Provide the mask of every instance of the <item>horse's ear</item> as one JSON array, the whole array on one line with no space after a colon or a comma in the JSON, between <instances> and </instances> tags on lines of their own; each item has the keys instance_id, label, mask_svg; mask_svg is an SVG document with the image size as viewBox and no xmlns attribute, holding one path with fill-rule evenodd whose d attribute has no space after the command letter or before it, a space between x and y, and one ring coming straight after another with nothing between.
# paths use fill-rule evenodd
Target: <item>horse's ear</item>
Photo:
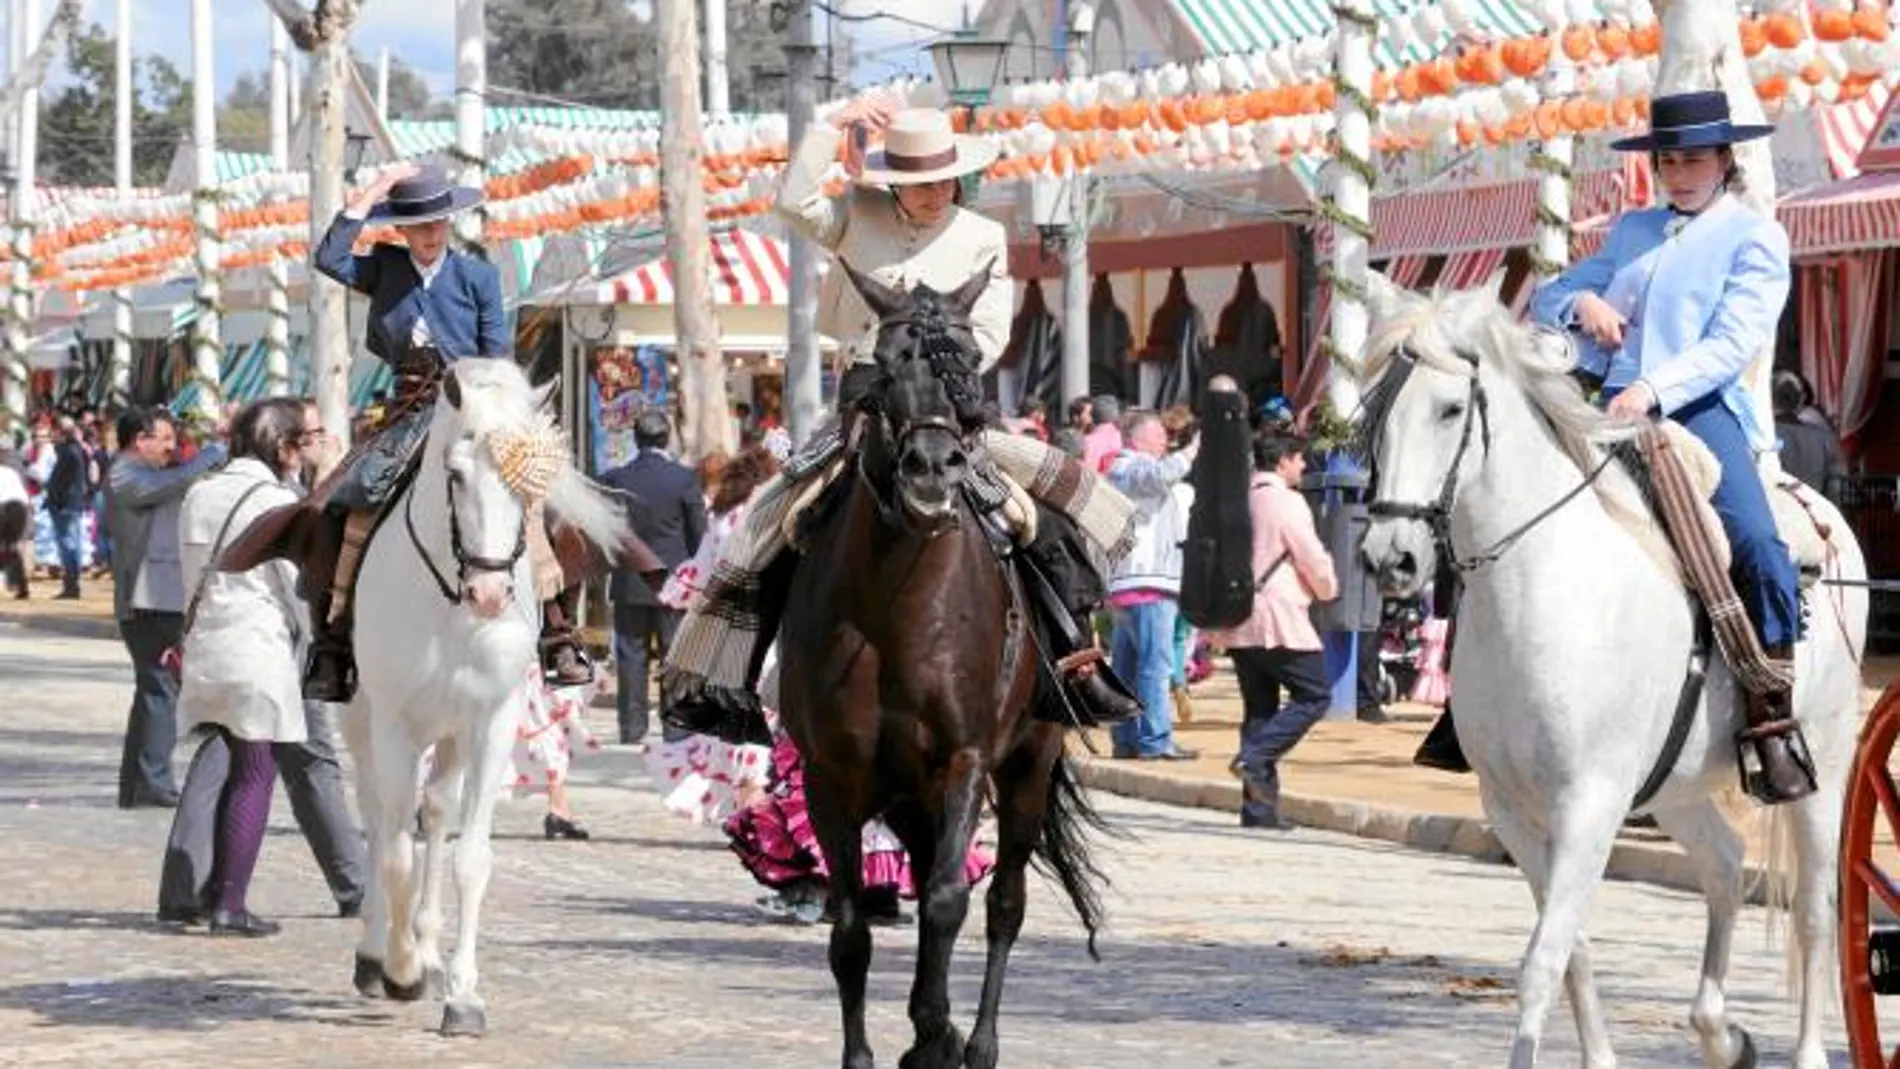
<instances>
[{"instance_id":1,"label":"horse's ear","mask_svg":"<svg viewBox=\"0 0 1900 1069\"><path fill-rule=\"evenodd\" d=\"M1369 312L1374 321L1391 316L1401 309L1414 295L1392 282L1380 271L1367 271L1367 303Z\"/></svg>"},{"instance_id":2,"label":"horse's ear","mask_svg":"<svg viewBox=\"0 0 1900 1069\"><path fill-rule=\"evenodd\" d=\"M981 266L975 275L946 296L946 303L957 311L960 316L967 319L973 310L976 303L990 283L995 261L993 257Z\"/></svg>"},{"instance_id":3,"label":"horse's ear","mask_svg":"<svg viewBox=\"0 0 1900 1069\"><path fill-rule=\"evenodd\" d=\"M840 259L839 264L854 287L880 321L890 317L908 305L908 297L902 292L854 269L847 261Z\"/></svg>"},{"instance_id":4,"label":"horse's ear","mask_svg":"<svg viewBox=\"0 0 1900 1069\"><path fill-rule=\"evenodd\" d=\"M451 408L459 411L462 403L462 390L457 376L452 367L446 370L442 380L442 396Z\"/></svg>"},{"instance_id":5,"label":"horse's ear","mask_svg":"<svg viewBox=\"0 0 1900 1069\"><path fill-rule=\"evenodd\" d=\"M1501 294L1507 271L1501 264L1477 290L1489 302L1501 304Z\"/></svg>"}]
</instances>

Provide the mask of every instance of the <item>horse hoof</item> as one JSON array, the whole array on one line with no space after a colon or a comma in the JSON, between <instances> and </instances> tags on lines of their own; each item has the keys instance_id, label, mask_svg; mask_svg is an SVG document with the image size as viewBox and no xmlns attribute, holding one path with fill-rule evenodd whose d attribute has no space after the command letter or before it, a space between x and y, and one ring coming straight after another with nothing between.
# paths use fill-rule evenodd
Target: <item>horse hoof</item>
<instances>
[{"instance_id":1,"label":"horse hoof","mask_svg":"<svg viewBox=\"0 0 1900 1069\"><path fill-rule=\"evenodd\" d=\"M480 1037L486 1034L486 1025L485 1011L479 1006L467 1006L451 1003L445 1006L439 1033L445 1037Z\"/></svg>"},{"instance_id":2,"label":"horse hoof","mask_svg":"<svg viewBox=\"0 0 1900 1069\"><path fill-rule=\"evenodd\" d=\"M950 1028L928 1041L915 1046L900 1059L899 1069L963 1069L967 1047L962 1036L955 1028Z\"/></svg>"},{"instance_id":3,"label":"horse hoof","mask_svg":"<svg viewBox=\"0 0 1900 1069\"><path fill-rule=\"evenodd\" d=\"M383 996L383 972L381 963L359 953L355 958L353 977L353 985L360 995L367 998L377 998Z\"/></svg>"},{"instance_id":4,"label":"horse hoof","mask_svg":"<svg viewBox=\"0 0 1900 1069\"><path fill-rule=\"evenodd\" d=\"M446 998L447 990L446 972L441 967L429 967L424 970L422 979L424 998L433 1001L441 1000Z\"/></svg>"},{"instance_id":5,"label":"horse hoof","mask_svg":"<svg viewBox=\"0 0 1900 1069\"><path fill-rule=\"evenodd\" d=\"M1733 1027L1734 1032L1739 1035L1741 1042L1741 1050L1731 1064L1731 1069L1756 1069L1758 1062L1758 1050L1749 1032L1739 1027Z\"/></svg>"},{"instance_id":6,"label":"horse hoof","mask_svg":"<svg viewBox=\"0 0 1900 1069\"><path fill-rule=\"evenodd\" d=\"M970 1040L965 1049L963 1063L964 1069L996 1069L999 1059L998 1045L993 1041L986 1041L979 1037Z\"/></svg>"},{"instance_id":7,"label":"horse hoof","mask_svg":"<svg viewBox=\"0 0 1900 1069\"><path fill-rule=\"evenodd\" d=\"M407 985L399 984L385 973L382 977L382 987L385 997L397 1002L413 1002L421 1000L425 993L425 979L421 976L414 982Z\"/></svg>"}]
</instances>

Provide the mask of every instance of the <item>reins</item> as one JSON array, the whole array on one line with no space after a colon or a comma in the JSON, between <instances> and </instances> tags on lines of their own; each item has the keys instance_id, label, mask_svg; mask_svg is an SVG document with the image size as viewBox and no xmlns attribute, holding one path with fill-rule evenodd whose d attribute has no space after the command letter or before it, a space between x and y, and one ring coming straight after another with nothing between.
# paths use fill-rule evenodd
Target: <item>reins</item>
<instances>
[{"instance_id":1,"label":"reins","mask_svg":"<svg viewBox=\"0 0 1900 1069\"><path fill-rule=\"evenodd\" d=\"M1465 575L1496 562L1521 539L1592 487L1614 459L1614 453L1608 451L1577 485L1480 552L1461 559L1453 544L1449 522L1455 499L1458 474L1471 443L1474 426L1479 428L1482 447L1487 458L1491 441L1487 397L1478 375L1477 357L1459 350L1457 355L1471 366L1469 397L1459 443L1434 501L1425 504L1374 499L1367 511L1373 517L1420 520L1430 527L1435 546L1452 568ZM1388 405L1418 362L1410 351L1401 346L1394 356L1398 381L1389 385ZM1381 426L1387 412L1379 413Z\"/></svg>"}]
</instances>

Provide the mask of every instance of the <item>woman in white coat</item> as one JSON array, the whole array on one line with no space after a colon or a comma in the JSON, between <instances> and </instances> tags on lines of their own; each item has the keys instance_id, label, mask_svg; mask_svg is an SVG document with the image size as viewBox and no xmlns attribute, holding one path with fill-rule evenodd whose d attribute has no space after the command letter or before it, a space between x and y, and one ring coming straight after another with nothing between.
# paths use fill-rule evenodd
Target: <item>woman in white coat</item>
<instances>
[{"instance_id":1,"label":"woman in white coat","mask_svg":"<svg viewBox=\"0 0 1900 1069\"><path fill-rule=\"evenodd\" d=\"M300 654L309 633L302 600L296 595L296 566L280 559L239 574L205 569L258 515L299 500L294 484L304 462L305 404L281 397L258 402L241 411L232 423L229 464L191 488L180 513L181 562L186 590L193 592L195 615L188 604L178 705L180 735L203 731L222 732L230 748L230 769L219 811L210 931L214 935L268 936L279 927L248 910L247 894L268 820L276 771L273 744L303 742L307 728L301 689Z\"/></svg>"}]
</instances>

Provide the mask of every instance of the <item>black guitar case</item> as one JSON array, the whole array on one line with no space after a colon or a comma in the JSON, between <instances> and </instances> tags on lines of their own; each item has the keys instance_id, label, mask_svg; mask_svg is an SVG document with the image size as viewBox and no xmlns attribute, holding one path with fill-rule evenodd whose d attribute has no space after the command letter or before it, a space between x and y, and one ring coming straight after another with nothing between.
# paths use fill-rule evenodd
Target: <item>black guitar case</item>
<instances>
[{"instance_id":1,"label":"black guitar case","mask_svg":"<svg viewBox=\"0 0 1900 1069\"><path fill-rule=\"evenodd\" d=\"M1241 625L1252 613L1256 582L1252 569L1252 533L1249 498L1252 475L1250 429L1244 394L1209 390L1202 395L1199 418L1201 445L1189 478L1195 492L1183 552L1179 610L1195 628L1224 629Z\"/></svg>"}]
</instances>

